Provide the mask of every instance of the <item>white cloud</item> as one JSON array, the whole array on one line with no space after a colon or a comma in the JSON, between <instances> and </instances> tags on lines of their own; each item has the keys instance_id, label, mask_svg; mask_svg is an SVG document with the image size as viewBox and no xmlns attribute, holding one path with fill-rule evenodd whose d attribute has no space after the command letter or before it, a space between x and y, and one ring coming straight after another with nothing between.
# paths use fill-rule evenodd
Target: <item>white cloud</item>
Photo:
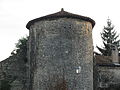
<instances>
[{"instance_id":1,"label":"white cloud","mask_svg":"<svg viewBox=\"0 0 120 90\"><path fill-rule=\"evenodd\" d=\"M101 44L100 33L102 30L104 25L106 25L106 20L108 16L112 19L113 23L115 26L116 30L120 30L120 26L119 23L120 19L119 17L120 15L119 10L120 6L119 4L119 0L0 0L0 42L2 42L0 45L0 60L2 60L6 58L10 55L10 52L14 49L15 45L15 44L19 38L28 34L28 30L25 27L25 26L29 20L42 16L60 11L61 8L63 8L67 11L78 14L87 16L93 18L96 22L96 24L93 30L94 45L98 45ZM120 33L120 31L117 32Z\"/></svg>"}]
</instances>

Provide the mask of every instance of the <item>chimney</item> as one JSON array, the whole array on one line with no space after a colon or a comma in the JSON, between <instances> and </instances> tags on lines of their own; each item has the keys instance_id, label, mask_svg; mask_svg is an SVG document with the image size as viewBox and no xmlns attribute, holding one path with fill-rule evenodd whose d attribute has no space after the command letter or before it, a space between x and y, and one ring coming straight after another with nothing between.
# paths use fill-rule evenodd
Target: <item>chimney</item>
<instances>
[{"instance_id":1,"label":"chimney","mask_svg":"<svg viewBox=\"0 0 120 90\"><path fill-rule=\"evenodd\" d=\"M114 64L119 63L118 54L118 50L117 46L114 46L112 50L112 59L113 63L116 63Z\"/></svg>"}]
</instances>

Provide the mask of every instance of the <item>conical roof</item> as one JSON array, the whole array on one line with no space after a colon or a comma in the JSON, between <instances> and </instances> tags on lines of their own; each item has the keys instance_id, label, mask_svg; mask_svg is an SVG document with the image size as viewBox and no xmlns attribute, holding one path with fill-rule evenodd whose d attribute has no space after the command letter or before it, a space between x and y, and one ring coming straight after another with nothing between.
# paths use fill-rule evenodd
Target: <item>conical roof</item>
<instances>
[{"instance_id":1,"label":"conical roof","mask_svg":"<svg viewBox=\"0 0 120 90\"><path fill-rule=\"evenodd\" d=\"M31 25L35 23L36 22L43 20L48 20L46 19L50 20L58 18L65 18L63 17L70 18L74 18L86 21L91 22L93 28L95 24L95 21L92 19L88 17L83 16L75 14L74 14L64 11L63 7L61 10L62 11L60 11L56 13L45 16L38 18L32 20L27 23L26 28L29 29Z\"/></svg>"}]
</instances>

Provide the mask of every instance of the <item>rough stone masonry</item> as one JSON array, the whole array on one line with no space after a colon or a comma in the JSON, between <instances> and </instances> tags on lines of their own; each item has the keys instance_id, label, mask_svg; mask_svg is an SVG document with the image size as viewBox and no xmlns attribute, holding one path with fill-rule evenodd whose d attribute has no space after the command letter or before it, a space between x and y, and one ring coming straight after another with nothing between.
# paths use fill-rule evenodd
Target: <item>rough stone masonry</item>
<instances>
[{"instance_id":1,"label":"rough stone masonry","mask_svg":"<svg viewBox=\"0 0 120 90\"><path fill-rule=\"evenodd\" d=\"M29 29L29 39L28 50L29 70L29 83L30 90L93 90L93 53L92 32L92 28L93 28L95 24L94 20L90 19L90 18L70 13L67 12L62 9L60 12L55 13L29 21L26 27ZM79 70L79 72L75 71Z\"/></svg>"}]
</instances>

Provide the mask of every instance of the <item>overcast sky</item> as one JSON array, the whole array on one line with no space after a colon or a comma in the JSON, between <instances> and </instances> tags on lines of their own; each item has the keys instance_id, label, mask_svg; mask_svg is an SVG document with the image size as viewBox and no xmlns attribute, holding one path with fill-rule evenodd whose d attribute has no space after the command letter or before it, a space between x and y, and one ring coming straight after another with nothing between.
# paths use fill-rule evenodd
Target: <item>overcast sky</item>
<instances>
[{"instance_id":1,"label":"overcast sky","mask_svg":"<svg viewBox=\"0 0 120 90\"><path fill-rule=\"evenodd\" d=\"M12 50L15 49L15 42L16 44L19 38L24 37L30 32L26 29L25 25L26 27L27 22L33 19L50 14L57 12L61 10L61 8L64 8L64 10L72 13L81 15L89 17L95 20L96 24L93 30L93 38L94 46L98 45L101 46L102 44L100 35L100 31L101 33L103 29L104 28L102 27L106 25L106 21L108 17L113 21L111 22L115 25L115 29L119 34L120 32L120 22L119 24L120 18L120 4L119 0L0 0L0 61L5 59L5 58L9 57Z\"/></svg>"}]
</instances>

